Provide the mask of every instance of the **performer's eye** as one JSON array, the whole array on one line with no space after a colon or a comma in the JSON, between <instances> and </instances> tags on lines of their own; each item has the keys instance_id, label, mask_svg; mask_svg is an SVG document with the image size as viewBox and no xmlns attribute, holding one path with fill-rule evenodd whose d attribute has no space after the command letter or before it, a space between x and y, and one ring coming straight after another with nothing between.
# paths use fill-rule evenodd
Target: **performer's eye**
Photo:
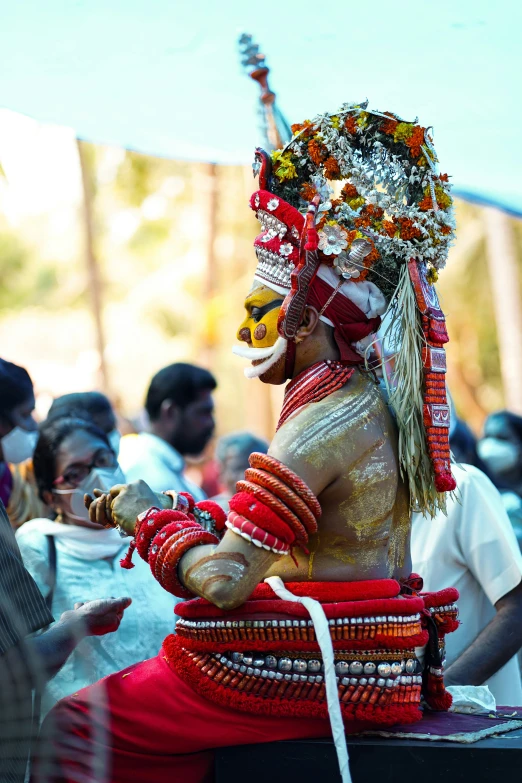
<instances>
[{"instance_id":1,"label":"performer's eye","mask_svg":"<svg viewBox=\"0 0 522 783\"><path fill-rule=\"evenodd\" d=\"M260 307L256 306L251 306L250 313L250 317L257 323L268 313L282 305L283 301L282 299L276 299Z\"/></svg>"}]
</instances>

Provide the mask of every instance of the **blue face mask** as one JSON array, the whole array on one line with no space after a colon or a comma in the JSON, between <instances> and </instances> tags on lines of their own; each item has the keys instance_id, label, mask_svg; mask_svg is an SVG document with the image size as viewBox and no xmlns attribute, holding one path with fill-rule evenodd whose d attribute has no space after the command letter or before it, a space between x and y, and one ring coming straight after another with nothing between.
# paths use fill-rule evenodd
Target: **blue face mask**
<instances>
[{"instance_id":1,"label":"blue face mask","mask_svg":"<svg viewBox=\"0 0 522 783\"><path fill-rule=\"evenodd\" d=\"M513 443L493 437L487 437L478 442L477 447L477 451L480 457L486 464L490 468L493 473L502 474L509 472L521 461L520 449Z\"/></svg>"},{"instance_id":2,"label":"blue face mask","mask_svg":"<svg viewBox=\"0 0 522 783\"><path fill-rule=\"evenodd\" d=\"M99 489L107 493L113 486L126 483L125 477L120 467L116 466L115 468L94 468L80 485L74 489L58 490L54 490L54 494L66 499L63 510L68 517L81 521L89 521L89 513L84 504L84 494L92 495L94 489Z\"/></svg>"},{"instance_id":3,"label":"blue face mask","mask_svg":"<svg viewBox=\"0 0 522 783\"><path fill-rule=\"evenodd\" d=\"M117 457L119 454L121 438L122 437L120 433L117 429L113 429L107 436L111 447Z\"/></svg>"},{"instance_id":4,"label":"blue face mask","mask_svg":"<svg viewBox=\"0 0 522 783\"><path fill-rule=\"evenodd\" d=\"M18 464L32 458L38 437L38 431L28 431L16 425L8 434L1 439L1 444L4 460L8 463Z\"/></svg>"}]
</instances>

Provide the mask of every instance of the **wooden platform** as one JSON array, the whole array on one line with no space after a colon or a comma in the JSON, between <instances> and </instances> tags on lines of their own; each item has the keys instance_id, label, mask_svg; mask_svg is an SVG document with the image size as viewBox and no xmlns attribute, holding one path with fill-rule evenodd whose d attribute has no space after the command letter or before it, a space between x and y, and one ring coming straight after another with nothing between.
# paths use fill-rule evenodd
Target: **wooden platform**
<instances>
[{"instance_id":1,"label":"wooden platform","mask_svg":"<svg viewBox=\"0 0 522 783\"><path fill-rule=\"evenodd\" d=\"M522 728L508 733L484 739L472 744L463 744L454 742L364 737L349 737L350 769L354 783L460 783L501 783L505 780L522 781ZM334 745L331 740L319 740L293 741L227 748L216 751L216 783L341 783Z\"/></svg>"}]
</instances>

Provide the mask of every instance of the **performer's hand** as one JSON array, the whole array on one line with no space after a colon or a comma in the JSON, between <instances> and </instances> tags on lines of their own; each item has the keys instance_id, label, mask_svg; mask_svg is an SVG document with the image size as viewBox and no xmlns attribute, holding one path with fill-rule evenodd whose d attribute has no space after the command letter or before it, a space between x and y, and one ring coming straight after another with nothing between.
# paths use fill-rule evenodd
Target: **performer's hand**
<instances>
[{"instance_id":1,"label":"performer's hand","mask_svg":"<svg viewBox=\"0 0 522 783\"><path fill-rule=\"evenodd\" d=\"M85 496L85 504L89 511L90 520L106 527L118 525L129 535L133 535L137 516L144 511L153 506L164 508L170 507L171 501L167 496L159 495L152 491L144 481L140 480L129 484L114 486L109 493L104 493L99 490L94 490L95 499L88 495Z\"/></svg>"},{"instance_id":2,"label":"performer's hand","mask_svg":"<svg viewBox=\"0 0 522 783\"><path fill-rule=\"evenodd\" d=\"M114 632L119 628L125 610L132 602L131 597L123 597L94 600L84 603L76 603L74 609L63 613L60 618L60 623L70 625L72 632L81 636L99 636Z\"/></svg>"}]
</instances>

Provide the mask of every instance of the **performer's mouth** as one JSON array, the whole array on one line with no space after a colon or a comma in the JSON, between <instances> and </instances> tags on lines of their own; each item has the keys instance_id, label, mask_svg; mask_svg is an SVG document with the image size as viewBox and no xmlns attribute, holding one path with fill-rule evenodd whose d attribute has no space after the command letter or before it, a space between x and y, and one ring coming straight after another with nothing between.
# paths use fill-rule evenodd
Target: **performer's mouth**
<instances>
[{"instance_id":1,"label":"performer's mouth","mask_svg":"<svg viewBox=\"0 0 522 783\"><path fill-rule=\"evenodd\" d=\"M238 345L233 347L233 353L246 359L250 360L252 366L244 371L246 377L251 378L258 377L263 374L279 360L286 350L287 342L285 339L279 336L274 345L266 348L257 348L244 345Z\"/></svg>"}]
</instances>

